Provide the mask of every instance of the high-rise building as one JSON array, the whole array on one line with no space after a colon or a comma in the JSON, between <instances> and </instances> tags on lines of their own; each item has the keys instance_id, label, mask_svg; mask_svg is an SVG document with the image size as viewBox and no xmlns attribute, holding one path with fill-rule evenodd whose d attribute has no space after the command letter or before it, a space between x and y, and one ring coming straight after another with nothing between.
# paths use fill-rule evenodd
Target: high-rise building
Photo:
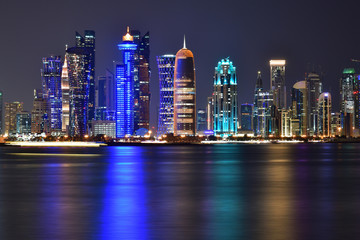
<instances>
[{"instance_id":1,"label":"high-rise building","mask_svg":"<svg viewBox=\"0 0 360 240\"><path fill-rule=\"evenodd\" d=\"M291 110L289 109L283 109L279 110L281 116L280 131L280 137L291 137Z\"/></svg>"},{"instance_id":2,"label":"high-rise building","mask_svg":"<svg viewBox=\"0 0 360 240\"><path fill-rule=\"evenodd\" d=\"M149 86L150 80L150 36L149 32L142 36L138 30L133 30L129 33L133 36L134 43L138 46L134 54L134 130L136 131L141 128L149 129L150 111L150 90Z\"/></svg>"},{"instance_id":3,"label":"high-rise building","mask_svg":"<svg viewBox=\"0 0 360 240\"><path fill-rule=\"evenodd\" d=\"M105 75L101 76L98 77L97 92L96 110L96 114L95 119L98 120L114 120L115 108L115 88L114 77L113 73L106 69L106 71Z\"/></svg>"},{"instance_id":4,"label":"high-rise building","mask_svg":"<svg viewBox=\"0 0 360 240\"><path fill-rule=\"evenodd\" d=\"M42 59L43 69L42 67L41 72L43 91L43 98L46 100L48 108L47 112L50 120L50 132L60 132L62 128L62 97L61 80L62 64L61 60L61 56L52 56L48 57Z\"/></svg>"},{"instance_id":5,"label":"high-rise building","mask_svg":"<svg viewBox=\"0 0 360 240\"><path fill-rule=\"evenodd\" d=\"M199 133L203 133L206 129L207 131L207 125L206 110L204 109L199 109L197 112L197 132Z\"/></svg>"},{"instance_id":6,"label":"high-rise building","mask_svg":"<svg viewBox=\"0 0 360 240\"><path fill-rule=\"evenodd\" d=\"M214 110L213 97L208 97L207 100L206 114L207 118L207 130L213 130L214 128Z\"/></svg>"},{"instance_id":7,"label":"high-rise building","mask_svg":"<svg viewBox=\"0 0 360 240\"><path fill-rule=\"evenodd\" d=\"M325 137L330 137L331 135L331 103L331 97L330 93L326 92L320 94L319 98L318 109L319 116L318 131L318 135Z\"/></svg>"},{"instance_id":8,"label":"high-rise building","mask_svg":"<svg viewBox=\"0 0 360 240\"><path fill-rule=\"evenodd\" d=\"M21 102L13 102L9 103L5 103L5 120L4 118L5 126L5 135L15 134L16 132L16 114L23 111L23 103Z\"/></svg>"},{"instance_id":9,"label":"high-rise building","mask_svg":"<svg viewBox=\"0 0 360 240\"><path fill-rule=\"evenodd\" d=\"M267 136L272 135L274 127L274 123L272 120L272 114L273 98L273 94L271 90L269 91L259 90L258 92L257 99L256 104L257 102L257 133L256 135L264 137L269 137Z\"/></svg>"},{"instance_id":10,"label":"high-rise building","mask_svg":"<svg viewBox=\"0 0 360 240\"><path fill-rule=\"evenodd\" d=\"M70 92L69 77L67 59L69 58L66 53L64 63L62 67L61 80L62 103L62 126L61 128L63 133L69 134L70 114Z\"/></svg>"},{"instance_id":11,"label":"high-rise building","mask_svg":"<svg viewBox=\"0 0 360 240\"><path fill-rule=\"evenodd\" d=\"M296 82L293 86L292 93L292 122L298 122L298 127L296 127L292 128L292 135L299 136L307 136L308 122L308 98L307 93L308 95L308 90L306 81L298 81L300 82Z\"/></svg>"},{"instance_id":12,"label":"high-rise building","mask_svg":"<svg viewBox=\"0 0 360 240\"><path fill-rule=\"evenodd\" d=\"M95 117L95 61L95 31L91 30L85 30L84 37L76 31L76 43L75 48L81 48L87 50L82 52L85 53L82 57L84 68L84 75L86 75L88 79L88 98L87 105L88 103L87 112L87 119L90 121L94 119Z\"/></svg>"},{"instance_id":13,"label":"high-rise building","mask_svg":"<svg viewBox=\"0 0 360 240\"><path fill-rule=\"evenodd\" d=\"M19 134L30 134L31 132L31 114L28 112L24 111L16 114L16 133Z\"/></svg>"},{"instance_id":14,"label":"high-rise building","mask_svg":"<svg viewBox=\"0 0 360 240\"><path fill-rule=\"evenodd\" d=\"M158 129L157 133L159 137L164 134L174 133L174 101L173 103L174 95L174 77L175 59L175 55L166 54L168 55L157 56L157 61L159 77L160 97L160 103L158 121Z\"/></svg>"},{"instance_id":15,"label":"high-rise building","mask_svg":"<svg viewBox=\"0 0 360 240\"><path fill-rule=\"evenodd\" d=\"M318 132L318 103L319 97L322 92L322 82L319 74L318 74L314 72L309 72L311 73L306 73L305 81L306 81L308 88L308 126L309 130L308 135L312 136Z\"/></svg>"},{"instance_id":16,"label":"high-rise building","mask_svg":"<svg viewBox=\"0 0 360 240\"><path fill-rule=\"evenodd\" d=\"M331 135L334 136L341 136L342 132L341 123L341 113L339 112L335 112L337 113L331 113Z\"/></svg>"},{"instance_id":17,"label":"high-rise building","mask_svg":"<svg viewBox=\"0 0 360 240\"><path fill-rule=\"evenodd\" d=\"M238 127L238 113L237 90L237 81L236 68L230 60L229 58L220 60L215 68L214 83L214 90L213 94L214 102L214 130L215 134L236 134Z\"/></svg>"},{"instance_id":18,"label":"high-rise building","mask_svg":"<svg viewBox=\"0 0 360 240\"><path fill-rule=\"evenodd\" d=\"M0 135L3 134L3 93L4 92L0 91Z\"/></svg>"},{"instance_id":19,"label":"high-rise building","mask_svg":"<svg viewBox=\"0 0 360 240\"><path fill-rule=\"evenodd\" d=\"M254 105L252 104L244 103L246 104L241 104L240 115L241 113L240 123L241 121L241 130L244 131L252 131L253 129L253 111Z\"/></svg>"},{"instance_id":20,"label":"high-rise building","mask_svg":"<svg viewBox=\"0 0 360 240\"><path fill-rule=\"evenodd\" d=\"M184 44L183 48L178 51L176 55L175 63L174 78L174 135L190 135L194 136L196 133L196 89L195 70L194 55L190 50L186 48L185 37L184 40Z\"/></svg>"},{"instance_id":21,"label":"high-rise building","mask_svg":"<svg viewBox=\"0 0 360 240\"><path fill-rule=\"evenodd\" d=\"M123 36L123 41L118 46L120 51L122 52L123 62L122 64L116 64L116 72L115 76L116 80L116 137L120 138L124 137L128 135L133 135L135 130L134 127L134 99L135 95L134 82L135 73L134 62L134 56L137 46L134 42L134 37L130 34L128 26L126 35Z\"/></svg>"},{"instance_id":22,"label":"high-rise building","mask_svg":"<svg viewBox=\"0 0 360 240\"><path fill-rule=\"evenodd\" d=\"M355 76L354 83L354 93L353 91L354 97L354 126L355 136L359 136L360 134L360 74L356 74Z\"/></svg>"},{"instance_id":23,"label":"high-rise building","mask_svg":"<svg viewBox=\"0 0 360 240\"><path fill-rule=\"evenodd\" d=\"M44 133L48 133L50 130L49 121L47 113L48 109L46 100L43 98L43 94L42 91L38 90L34 90L34 95L33 106L31 114L31 133L38 134Z\"/></svg>"},{"instance_id":24,"label":"high-rise building","mask_svg":"<svg viewBox=\"0 0 360 240\"><path fill-rule=\"evenodd\" d=\"M354 92L355 88L354 87L354 83L356 83L355 78L355 69L353 68L345 68L343 71L342 77L340 80L340 88L341 102L341 106L340 110L342 117L342 126L343 134L341 134L347 137L353 136L353 128L355 124L354 111Z\"/></svg>"},{"instance_id":25,"label":"high-rise building","mask_svg":"<svg viewBox=\"0 0 360 240\"><path fill-rule=\"evenodd\" d=\"M286 61L284 60L270 60L270 72L271 76L270 87L273 92L274 101L274 105L279 109L287 108L286 107L286 96L285 75L285 69Z\"/></svg>"},{"instance_id":26,"label":"high-rise building","mask_svg":"<svg viewBox=\"0 0 360 240\"><path fill-rule=\"evenodd\" d=\"M262 80L261 73L262 72L258 71L257 79L255 87L254 98L254 105L253 118L254 118L253 122L253 126L254 136L262 135L261 134L260 128L261 130L261 123L259 117L259 107L261 108L261 106L259 106L259 102L258 103L259 97L259 93L263 91L263 85Z\"/></svg>"}]
</instances>

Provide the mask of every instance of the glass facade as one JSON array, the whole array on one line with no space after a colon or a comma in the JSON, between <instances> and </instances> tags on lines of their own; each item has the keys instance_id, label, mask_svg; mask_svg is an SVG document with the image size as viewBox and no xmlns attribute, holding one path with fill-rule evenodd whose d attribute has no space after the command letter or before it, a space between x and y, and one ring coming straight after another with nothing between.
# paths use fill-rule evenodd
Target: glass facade
<instances>
[{"instance_id":1,"label":"glass facade","mask_svg":"<svg viewBox=\"0 0 360 240\"><path fill-rule=\"evenodd\" d=\"M215 134L236 134L238 127L238 111L237 88L237 81L236 68L228 57L219 61L217 67L215 67L214 84L213 100L214 106L214 130Z\"/></svg>"},{"instance_id":2,"label":"glass facade","mask_svg":"<svg viewBox=\"0 0 360 240\"><path fill-rule=\"evenodd\" d=\"M61 56L52 56L42 59L43 67L41 70L42 83L43 89L43 97L47 104L48 109L47 111L50 122L50 132L60 132L62 128L62 98L61 79L62 65Z\"/></svg>"},{"instance_id":3,"label":"glass facade","mask_svg":"<svg viewBox=\"0 0 360 240\"><path fill-rule=\"evenodd\" d=\"M330 137L331 133L331 103L331 97L330 93L326 92L324 92L319 96L318 113L319 111L318 134L321 136L326 137Z\"/></svg>"},{"instance_id":4,"label":"glass facade","mask_svg":"<svg viewBox=\"0 0 360 240\"><path fill-rule=\"evenodd\" d=\"M174 135L183 135L194 136L196 133L196 91L195 70L194 57L192 52L186 48L185 44L184 42L184 47L177 52L175 61L174 80Z\"/></svg>"},{"instance_id":5,"label":"glass facade","mask_svg":"<svg viewBox=\"0 0 360 240\"><path fill-rule=\"evenodd\" d=\"M313 72L311 73L307 73L306 76L305 80L309 89L308 90L308 119L309 135L311 136L317 133L318 129L318 103L319 97L322 92L322 84L321 79L319 74Z\"/></svg>"},{"instance_id":6,"label":"glass facade","mask_svg":"<svg viewBox=\"0 0 360 240\"><path fill-rule=\"evenodd\" d=\"M70 111L69 113L70 107L70 99L69 92L70 88L69 83L69 78L67 60L68 56L66 54L65 57L64 63L62 69L61 79L62 99L62 132L65 133L69 134L69 127Z\"/></svg>"},{"instance_id":7,"label":"glass facade","mask_svg":"<svg viewBox=\"0 0 360 240\"><path fill-rule=\"evenodd\" d=\"M306 81L299 81L293 85L292 92L292 120L293 120L299 123L298 126L298 130L297 128L292 130L292 135L299 136L307 136L307 132L308 126L307 122L308 120L307 116L308 110L308 100L307 96L308 92Z\"/></svg>"},{"instance_id":8,"label":"glass facade","mask_svg":"<svg viewBox=\"0 0 360 240\"><path fill-rule=\"evenodd\" d=\"M251 104L245 103L247 104L242 104L241 107L240 111L241 113L241 130L244 131L252 131L253 129L253 104Z\"/></svg>"},{"instance_id":9,"label":"glass facade","mask_svg":"<svg viewBox=\"0 0 360 240\"><path fill-rule=\"evenodd\" d=\"M271 75L270 87L273 92L274 101L274 105L279 109L287 108L286 107L286 96L285 75L285 67L286 61L284 60L270 60L270 77Z\"/></svg>"},{"instance_id":10,"label":"glass facade","mask_svg":"<svg viewBox=\"0 0 360 240\"><path fill-rule=\"evenodd\" d=\"M160 103L158 121L158 128L157 135L160 136L164 134L174 133L174 104L173 100L174 96L174 77L175 59L175 55L163 55L161 56L157 56L157 61L159 77L160 97Z\"/></svg>"}]
</instances>

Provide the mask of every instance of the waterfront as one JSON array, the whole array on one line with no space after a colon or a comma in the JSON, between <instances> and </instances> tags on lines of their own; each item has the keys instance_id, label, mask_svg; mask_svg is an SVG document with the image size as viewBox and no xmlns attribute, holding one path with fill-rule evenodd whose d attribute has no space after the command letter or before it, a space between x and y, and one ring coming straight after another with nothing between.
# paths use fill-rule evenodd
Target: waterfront
<instances>
[{"instance_id":1,"label":"waterfront","mask_svg":"<svg viewBox=\"0 0 360 240\"><path fill-rule=\"evenodd\" d=\"M246 144L165 146L126 146L95 148L32 148L0 147L0 239L188 239L357 239L360 234L360 144L339 144L324 143L320 144Z\"/></svg>"}]
</instances>

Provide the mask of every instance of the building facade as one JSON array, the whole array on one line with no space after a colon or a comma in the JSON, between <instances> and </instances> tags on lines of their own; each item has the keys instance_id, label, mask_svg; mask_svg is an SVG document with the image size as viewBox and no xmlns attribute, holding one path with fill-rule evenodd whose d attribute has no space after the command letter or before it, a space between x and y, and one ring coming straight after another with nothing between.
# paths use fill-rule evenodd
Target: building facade
<instances>
[{"instance_id":1,"label":"building facade","mask_svg":"<svg viewBox=\"0 0 360 240\"><path fill-rule=\"evenodd\" d=\"M308 90L306 81L299 81L293 85L292 92L292 122L294 123L298 123L298 127L293 127L292 130L292 135L299 136L308 136L307 132L308 128L308 98L307 93L308 95ZM292 125L295 126L295 124Z\"/></svg>"},{"instance_id":2,"label":"building facade","mask_svg":"<svg viewBox=\"0 0 360 240\"><path fill-rule=\"evenodd\" d=\"M308 132L309 136L312 136L317 134L318 130L318 103L319 97L322 92L322 82L319 74L314 72L309 72L311 73L306 73L305 81L306 81L308 88L308 126L309 130Z\"/></svg>"},{"instance_id":3,"label":"building facade","mask_svg":"<svg viewBox=\"0 0 360 240\"><path fill-rule=\"evenodd\" d=\"M67 61L68 57L66 53L64 63L62 67L61 80L62 101L62 125L61 129L63 133L68 134L69 134L70 113L70 92L69 77Z\"/></svg>"},{"instance_id":4,"label":"building facade","mask_svg":"<svg viewBox=\"0 0 360 240\"><path fill-rule=\"evenodd\" d=\"M204 109L198 109L197 114L197 133L200 134L205 133L203 132L207 130L207 123L206 110Z\"/></svg>"},{"instance_id":5,"label":"building facade","mask_svg":"<svg viewBox=\"0 0 360 240\"><path fill-rule=\"evenodd\" d=\"M175 55L167 55L157 56L157 60L159 79L160 97L160 101L158 121L158 130L157 135L160 136L165 134L174 133L174 83Z\"/></svg>"},{"instance_id":6,"label":"building facade","mask_svg":"<svg viewBox=\"0 0 360 240\"><path fill-rule=\"evenodd\" d=\"M48 111L47 102L43 97L43 95L42 91L36 90L34 90L33 109L32 107L31 116L31 133L36 134L49 133L50 131L50 123L47 112Z\"/></svg>"},{"instance_id":7,"label":"building facade","mask_svg":"<svg viewBox=\"0 0 360 240\"><path fill-rule=\"evenodd\" d=\"M237 133L238 125L238 111L237 88L237 81L236 68L230 60L229 58L220 60L215 68L214 83L214 90L213 94L214 102L214 133L220 135L224 134L228 134L232 135Z\"/></svg>"},{"instance_id":8,"label":"building facade","mask_svg":"<svg viewBox=\"0 0 360 240\"><path fill-rule=\"evenodd\" d=\"M330 93L326 92L320 94L319 98L318 109L319 116L318 129L318 135L324 137L330 137L331 135L331 108L332 106L331 97Z\"/></svg>"},{"instance_id":9,"label":"building facade","mask_svg":"<svg viewBox=\"0 0 360 240\"><path fill-rule=\"evenodd\" d=\"M273 92L274 102L274 106L275 104L276 108L281 109L285 108L286 110L286 96L285 75L285 69L286 61L284 60L270 60L270 75L271 73L270 87Z\"/></svg>"},{"instance_id":10,"label":"building facade","mask_svg":"<svg viewBox=\"0 0 360 240\"><path fill-rule=\"evenodd\" d=\"M26 135L31 133L31 114L28 112L27 112L23 111L25 112L20 112L16 114L16 133L19 134Z\"/></svg>"},{"instance_id":11,"label":"building facade","mask_svg":"<svg viewBox=\"0 0 360 240\"><path fill-rule=\"evenodd\" d=\"M10 103L5 103L5 116L4 120L5 126L4 128L5 132L4 131L5 135L17 134L16 133L16 114L23 111L23 103L21 102L12 102Z\"/></svg>"},{"instance_id":12,"label":"building facade","mask_svg":"<svg viewBox=\"0 0 360 240\"><path fill-rule=\"evenodd\" d=\"M261 128L261 123L259 117L259 101L258 103L259 97L260 99L259 93L263 91L263 86L261 74L261 71L258 71L257 78L255 86L254 96L254 100L253 121L253 126L254 136L262 135L260 130Z\"/></svg>"},{"instance_id":13,"label":"building facade","mask_svg":"<svg viewBox=\"0 0 360 240\"><path fill-rule=\"evenodd\" d=\"M207 118L207 130L213 130L214 128L214 108L213 97L211 96L212 97L208 97L207 100L206 114Z\"/></svg>"},{"instance_id":14,"label":"building facade","mask_svg":"<svg viewBox=\"0 0 360 240\"><path fill-rule=\"evenodd\" d=\"M241 104L240 113L241 115L240 120L241 124L240 127L242 131L252 131L253 129L253 111L254 105L252 104L244 103L246 104Z\"/></svg>"},{"instance_id":15,"label":"building facade","mask_svg":"<svg viewBox=\"0 0 360 240\"><path fill-rule=\"evenodd\" d=\"M176 55L175 61L174 80L174 135L186 135L195 136L196 132L196 90L195 69L194 56L192 52L186 48L185 38L183 48L178 51Z\"/></svg>"},{"instance_id":16,"label":"building facade","mask_svg":"<svg viewBox=\"0 0 360 240\"><path fill-rule=\"evenodd\" d=\"M343 135L347 137L349 137L353 136L353 128L355 124L354 111L354 104L355 106L354 97L354 92L356 84L355 75L355 69L353 68L345 68L343 71L342 76L340 80L340 91L341 101L340 110L341 114Z\"/></svg>"}]
</instances>

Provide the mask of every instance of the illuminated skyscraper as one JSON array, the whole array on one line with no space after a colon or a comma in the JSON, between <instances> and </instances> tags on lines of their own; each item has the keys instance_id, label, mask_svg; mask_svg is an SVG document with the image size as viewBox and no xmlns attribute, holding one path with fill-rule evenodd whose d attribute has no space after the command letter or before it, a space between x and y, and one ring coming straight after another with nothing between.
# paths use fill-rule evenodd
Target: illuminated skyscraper
<instances>
[{"instance_id":1,"label":"illuminated skyscraper","mask_svg":"<svg viewBox=\"0 0 360 240\"><path fill-rule=\"evenodd\" d=\"M69 87L69 136L83 136L88 134L88 116L90 76L90 71L86 70L88 66L87 63L87 59L91 51L90 49L81 47L74 47L66 50L66 54L68 67Z\"/></svg>"},{"instance_id":2,"label":"illuminated skyscraper","mask_svg":"<svg viewBox=\"0 0 360 240\"><path fill-rule=\"evenodd\" d=\"M62 102L61 75L62 67L61 56L50 56L52 57L42 58L43 67L41 70L42 83L43 89L43 98L47 101L48 110L47 112L49 117L50 123L50 132L60 132L62 128Z\"/></svg>"},{"instance_id":3,"label":"illuminated skyscraper","mask_svg":"<svg viewBox=\"0 0 360 240\"><path fill-rule=\"evenodd\" d=\"M85 30L84 38L76 31L76 43L75 48L83 48L87 50L82 52L86 53L82 56L84 63L84 70L89 82L88 91L88 99L87 103L88 105L87 109L88 113L87 119L90 121L95 118L95 31L89 30Z\"/></svg>"},{"instance_id":4,"label":"illuminated skyscraper","mask_svg":"<svg viewBox=\"0 0 360 240\"><path fill-rule=\"evenodd\" d=\"M273 128L274 124L272 120L273 95L272 91L265 91L261 89L257 93L257 102L256 100L257 106L257 136L267 137L273 133L274 126Z\"/></svg>"},{"instance_id":5,"label":"illuminated skyscraper","mask_svg":"<svg viewBox=\"0 0 360 240\"><path fill-rule=\"evenodd\" d=\"M160 99L160 103L158 121L158 133L157 131L158 136L165 134L174 133L174 101L173 103L174 95L174 77L175 59L175 55L164 55L160 56L157 56L157 62L159 75Z\"/></svg>"},{"instance_id":6,"label":"illuminated skyscraper","mask_svg":"<svg viewBox=\"0 0 360 240\"><path fill-rule=\"evenodd\" d=\"M150 90L149 86L150 80L150 35L148 31L144 36L141 36L140 31L136 30L132 30L130 33L133 37L133 41L138 46L134 54L134 118L134 130L136 131L141 128L149 129L150 111Z\"/></svg>"},{"instance_id":7,"label":"illuminated skyscraper","mask_svg":"<svg viewBox=\"0 0 360 240\"><path fill-rule=\"evenodd\" d=\"M326 92L324 92L319 96L318 111L319 115L318 132L319 135L325 137L330 137L331 133L331 109L332 105L331 101L331 97L330 93Z\"/></svg>"},{"instance_id":8,"label":"illuminated skyscraper","mask_svg":"<svg viewBox=\"0 0 360 240\"><path fill-rule=\"evenodd\" d=\"M213 97L208 97L207 100L206 117L207 115L207 130L213 130L214 128L214 110Z\"/></svg>"},{"instance_id":9,"label":"illuminated skyscraper","mask_svg":"<svg viewBox=\"0 0 360 240\"><path fill-rule=\"evenodd\" d=\"M307 84L308 88L308 119L309 135L311 136L317 133L318 115L318 103L319 97L322 92L322 83L319 74L313 72L311 73L307 73L306 76L305 80Z\"/></svg>"},{"instance_id":10,"label":"illuminated skyscraper","mask_svg":"<svg viewBox=\"0 0 360 240\"><path fill-rule=\"evenodd\" d=\"M69 134L69 130L70 112L70 97L69 93L70 91L69 78L67 60L68 56L65 56L64 64L63 64L61 76L61 80L62 100L62 132L65 133Z\"/></svg>"},{"instance_id":11,"label":"illuminated skyscraper","mask_svg":"<svg viewBox=\"0 0 360 240\"><path fill-rule=\"evenodd\" d=\"M19 134L30 134L31 132L31 114L28 112L24 111L16 114L16 133Z\"/></svg>"},{"instance_id":12,"label":"illuminated skyscraper","mask_svg":"<svg viewBox=\"0 0 360 240\"><path fill-rule=\"evenodd\" d=\"M356 136L359 136L360 134L360 74L356 74L355 76L354 83L354 122L354 128L356 132Z\"/></svg>"},{"instance_id":13,"label":"illuminated skyscraper","mask_svg":"<svg viewBox=\"0 0 360 240\"><path fill-rule=\"evenodd\" d=\"M259 93L262 92L263 88L263 85L260 71L258 71L257 79L255 87L254 98L254 106L253 119L254 117L253 124L254 136L255 136L261 135L261 119L259 119L259 108L261 108L261 106L259 106L259 97L260 99Z\"/></svg>"},{"instance_id":14,"label":"illuminated skyscraper","mask_svg":"<svg viewBox=\"0 0 360 240\"><path fill-rule=\"evenodd\" d=\"M50 131L49 120L47 114L48 109L46 100L43 97L43 95L42 91L36 90L34 90L34 95L33 106L31 114L31 133L38 134L44 133L48 133Z\"/></svg>"},{"instance_id":15,"label":"illuminated skyscraper","mask_svg":"<svg viewBox=\"0 0 360 240\"><path fill-rule=\"evenodd\" d=\"M207 125L206 110L204 109L199 109L197 112L197 130L198 134L200 133L204 133L205 130L207 130Z\"/></svg>"},{"instance_id":16,"label":"illuminated skyscraper","mask_svg":"<svg viewBox=\"0 0 360 240\"><path fill-rule=\"evenodd\" d=\"M128 27L126 35L123 36L123 40L121 44L118 44L118 48L122 53L123 60L123 64L117 64L115 76L116 76L116 137L119 138L125 137L127 135L133 135L134 133L134 91L134 76L136 76L134 73L134 56L137 46L133 41L133 37L130 33Z\"/></svg>"},{"instance_id":17,"label":"illuminated skyscraper","mask_svg":"<svg viewBox=\"0 0 360 240\"><path fill-rule=\"evenodd\" d=\"M16 114L23 111L23 103L17 102L13 102L9 103L5 103L5 120L4 118L5 126L5 134L7 135L16 133Z\"/></svg>"},{"instance_id":18,"label":"illuminated skyscraper","mask_svg":"<svg viewBox=\"0 0 360 240\"><path fill-rule=\"evenodd\" d=\"M292 120L294 124L291 124L295 127L292 127L292 134L298 136L307 136L307 135L308 123L307 125L308 117L307 115L308 111L308 96L307 98L308 90L306 81L299 81L293 85L292 94Z\"/></svg>"},{"instance_id":19,"label":"illuminated skyscraper","mask_svg":"<svg viewBox=\"0 0 360 240\"><path fill-rule=\"evenodd\" d=\"M246 104L241 104L241 110L240 108L241 116L241 130L244 131L252 131L253 129L253 109L254 105L252 104L244 103Z\"/></svg>"},{"instance_id":20,"label":"illuminated skyscraper","mask_svg":"<svg viewBox=\"0 0 360 240\"><path fill-rule=\"evenodd\" d=\"M355 78L355 69L353 68L345 68L343 71L342 77L340 80L340 84L341 106L340 110L342 117L342 124L343 134L347 137L353 136L353 128L355 123L354 112L354 92L355 88L354 83L356 83Z\"/></svg>"},{"instance_id":21,"label":"illuminated skyscraper","mask_svg":"<svg viewBox=\"0 0 360 240\"><path fill-rule=\"evenodd\" d=\"M238 126L238 113L237 90L237 83L236 68L230 60L229 58L220 60L215 68L214 83L214 90L213 94L214 102L214 130L215 134L236 134Z\"/></svg>"},{"instance_id":22,"label":"illuminated skyscraper","mask_svg":"<svg viewBox=\"0 0 360 240\"><path fill-rule=\"evenodd\" d=\"M271 76L270 87L273 92L274 101L274 105L279 109L287 108L286 107L286 96L285 75L285 67L286 61L284 60L270 60L270 72Z\"/></svg>"},{"instance_id":23,"label":"illuminated skyscraper","mask_svg":"<svg viewBox=\"0 0 360 240\"><path fill-rule=\"evenodd\" d=\"M194 136L196 133L196 88L195 71L194 56L192 52L186 48L185 37L184 40L184 44L183 48L178 51L176 55L175 63L174 78L174 135L189 135Z\"/></svg>"}]
</instances>

